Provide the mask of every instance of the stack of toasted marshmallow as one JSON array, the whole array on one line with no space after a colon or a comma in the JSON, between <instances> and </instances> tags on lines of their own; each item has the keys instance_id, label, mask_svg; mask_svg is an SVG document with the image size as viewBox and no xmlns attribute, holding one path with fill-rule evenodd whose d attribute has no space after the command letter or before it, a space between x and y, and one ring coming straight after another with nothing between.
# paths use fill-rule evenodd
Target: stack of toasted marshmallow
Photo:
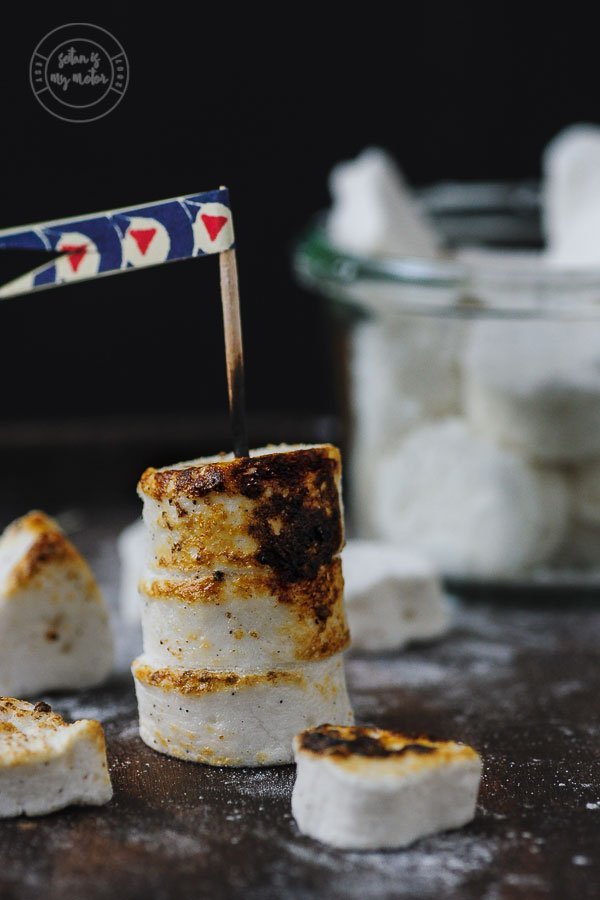
<instances>
[{"instance_id":1,"label":"stack of toasted marshmallow","mask_svg":"<svg viewBox=\"0 0 600 900\"><path fill-rule=\"evenodd\" d=\"M139 709L141 737L150 747L173 756L214 765L251 766L292 762L292 737L304 728L328 721L350 724L353 716L346 691L342 652L350 642L343 605L343 581L339 554L344 543L340 454L332 445L267 447L242 458L220 455L143 473L139 486L148 534L147 566L142 581L144 653L133 665Z\"/></svg>"}]
</instances>

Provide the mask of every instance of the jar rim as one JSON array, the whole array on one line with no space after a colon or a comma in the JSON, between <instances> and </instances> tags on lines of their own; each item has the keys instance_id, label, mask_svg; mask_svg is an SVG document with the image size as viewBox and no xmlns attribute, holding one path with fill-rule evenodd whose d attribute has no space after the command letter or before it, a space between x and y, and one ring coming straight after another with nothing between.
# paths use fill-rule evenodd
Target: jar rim
<instances>
[{"instance_id":1,"label":"jar rim","mask_svg":"<svg viewBox=\"0 0 600 900\"><path fill-rule=\"evenodd\" d=\"M535 181L509 182L442 182L417 192L420 201L444 234L453 233L453 245L461 251L472 250L471 256L446 254L434 259L407 257L366 257L342 251L333 246L327 235L324 212L314 220L297 242L294 251L294 269L302 283L355 314L391 314L399 312L421 315L457 315L471 317L600 318L600 266L556 266L538 249L540 242L540 213L539 188ZM463 243L460 239L461 227L469 233L499 234L501 240Z\"/></svg>"}]
</instances>

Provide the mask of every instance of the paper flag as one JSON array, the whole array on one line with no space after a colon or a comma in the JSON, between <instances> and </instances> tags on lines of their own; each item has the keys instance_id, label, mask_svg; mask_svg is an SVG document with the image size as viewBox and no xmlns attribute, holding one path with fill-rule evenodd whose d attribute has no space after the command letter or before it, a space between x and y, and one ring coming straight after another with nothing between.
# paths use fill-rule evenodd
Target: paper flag
<instances>
[{"instance_id":1,"label":"paper flag","mask_svg":"<svg viewBox=\"0 0 600 900\"><path fill-rule=\"evenodd\" d=\"M0 299L67 283L187 258L222 252L234 246L234 235L228 190L224 189L176 198L154 203L4 230L0 230L0 248L31 249L63 254L44 265L0 287Z\"/></svg>"}]
</instances>

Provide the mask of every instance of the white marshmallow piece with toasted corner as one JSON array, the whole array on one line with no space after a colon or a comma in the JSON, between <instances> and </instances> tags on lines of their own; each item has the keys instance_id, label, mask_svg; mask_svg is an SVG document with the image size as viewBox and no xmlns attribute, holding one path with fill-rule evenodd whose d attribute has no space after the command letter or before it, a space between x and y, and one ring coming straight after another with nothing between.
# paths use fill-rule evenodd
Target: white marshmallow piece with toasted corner
<instances>
[{"instance_id":1,"label":"white marshmallow piece with toasted corner","mask_svg":"<svg viewBox=\"0 0 600 900\"><path fill-rule=\"evenodd\" d=\"M144 657L137 658L132 667L138 701L141 739L151 748L177 758L213 765L255 766L292 763L292 739L299 729L310 727L330 718L351 725L353 716L346 689L342 656L335 656L325 660L287 668L256 673L224 672L175 668L156 668Z\"/></svg>"},{"instance_id":2,"label":"white marshmallow piece with toasted corner","mask_svg":"<svg viewBox=\"0 0 600 900\"><path fill-rule=\"evenodd\" d=\"M331 244L343 251L362 256L397 256L432 258L438 254L440 240L391 157L383 149L374 147L365 150L356 159L336 165L330 176L330 188L333 200L333 206L328 216L327 229Z\"/></svg>"},{"instance_id":3,"label":"white marshmallow piece with toasted corner","mask_svg":"<svg viewBox=\"0 0 600 900\"><path fill-rule=\"evenodd\" d=\"M119 604L120 612L124 621L132 624L139 623L141 616L141 602L138 590L138 585L146 564L147 554L147 529L141 517L121 531L118 537L117 546L120 565Z\"/></svg>"},{"instance_id":4,"label":"white marshmallow piece with toasted corner","mask_svg":"<svg viewBox=\"0 0 600 900\"><path fill-rule=\"evenodd\" d=\"M338 848L352 850L372 850L402 848L421 838L438 832L461 827L474 819L483 763L475 750L463 744L410 738L402 734L371 727L365 728L324 725L298 735L294 741L294 754L297 767L297 776L292 795L292 812L301 833Z\"/></svg>"},{"instance_id":5,"label":"white marshmallow piece with toasted corner","mask_svg":"<svg viewBox=\"0 0 600 900\"><path fill-rule=\"evenodd\" d=\"M344 607L344 585L341 560L337 557L319 568L315 576L290 583L278 581L260 568L238 572L225 570L166 580L157 579L148 571L140 583L143 606L142 618L145 654L157 666L171 666L225 671L256 672L325 658L345 650L350 642Z\"/></svg>"},{"instance_id":6,"label":"white marshmallow piece with toasted corner","mask_svg":"<svg viewBox=\"0 0 600 900\"><path fill-rule=\"evenodd\" d=\"M423 553L443 575L501 577L522 572L548 559L562 541L567 527L568 491L558 471L545 471L541 474L515 454L473 433L461 419L448 419L415 430L402 444L391 450L379 467L375 484L375 502L378 508L379 537L400 547L409 546Z\"/></svg>"},{"instance_id":7,"label":"white marshmallow piece with toasted corner","mask_svg":"<svg viewBox=\"0 0 600 900\"><path fill-rule=\"evenodd\" d=\"M346 610L350 627L352 648L372 652L394 650L416 641L434 640L448 632L451 620L451 608L433 568L422 554L386 543L374 541L349 540L343 552Z\"/></svg>"},{"instance_id":8,"label":"white marshmallow piece with toasted corner","mask_svg":"<svg viewBox=\"0 0 600 900\"><path fill-rule=\"evenodd\" d=\"M113 644L107 607L93 575L87 564L54 521L41 512L31 512L8 527L0 539L0 694L26 696L53 690L83 689L99 684L109 676L113 661Z\"/></svg>"},{"instance_id":9,"label":"white marshmallow piece with toasted corner","mask_svg":"<svg viewBox=\"0 0 600 900\"><path fill-rule=\"evenodd\" d=\"M600 454L600 321L535 321L514 322L482 321L473 325L465 355L464 368L465 404L468 420L475 430L532 461L543 463L579 463Z\"/></svg>"},{"instance_id":10,"label":"white marshmallow piece with toasted corner","mask_svg":"<svg viewBox=\"0 0 600 900\"><path fill-rule=\"evenodd\" d=\"M552 264L565 267L600 266L600 246L598 240L600 229L600 129L597 125L579 124L563 130L548 144L543 157L543 221L546 238L548 259Z\"/></svg>"},{"instance_id":11,"label":"white marshmallow piece with toasted corner","mask_svg":"<svg viewBox=\"0 0 600 900\"><path fill-rule=\"evenodd\" d=\"M100 724L93 720L81 720L69 725L45 703L33 704L7 697L0 697L0 818L44 815L71 805L103 805L112 798L112 789L107 762L104 735Z\"/></svg>"}]
</instances>

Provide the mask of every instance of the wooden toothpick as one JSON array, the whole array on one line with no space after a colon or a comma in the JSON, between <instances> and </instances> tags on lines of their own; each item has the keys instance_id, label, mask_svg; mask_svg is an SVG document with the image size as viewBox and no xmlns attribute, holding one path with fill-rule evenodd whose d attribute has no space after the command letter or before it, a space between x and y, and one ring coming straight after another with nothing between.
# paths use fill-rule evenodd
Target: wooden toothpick
<instances>
[{"instance_id":1,"label":"wooden toothpick","mask_svg":"<svg viewBox=\"0 0 600 900\"><path fill-rule=\"evenodd\" d=\"M235 457L249 457L249 449L246 420L244 360L236 256L234 248L219 253L220 269L220 279L224 326L228 390L231 424L234 447Z\"/></svg>"}]
</instances>

